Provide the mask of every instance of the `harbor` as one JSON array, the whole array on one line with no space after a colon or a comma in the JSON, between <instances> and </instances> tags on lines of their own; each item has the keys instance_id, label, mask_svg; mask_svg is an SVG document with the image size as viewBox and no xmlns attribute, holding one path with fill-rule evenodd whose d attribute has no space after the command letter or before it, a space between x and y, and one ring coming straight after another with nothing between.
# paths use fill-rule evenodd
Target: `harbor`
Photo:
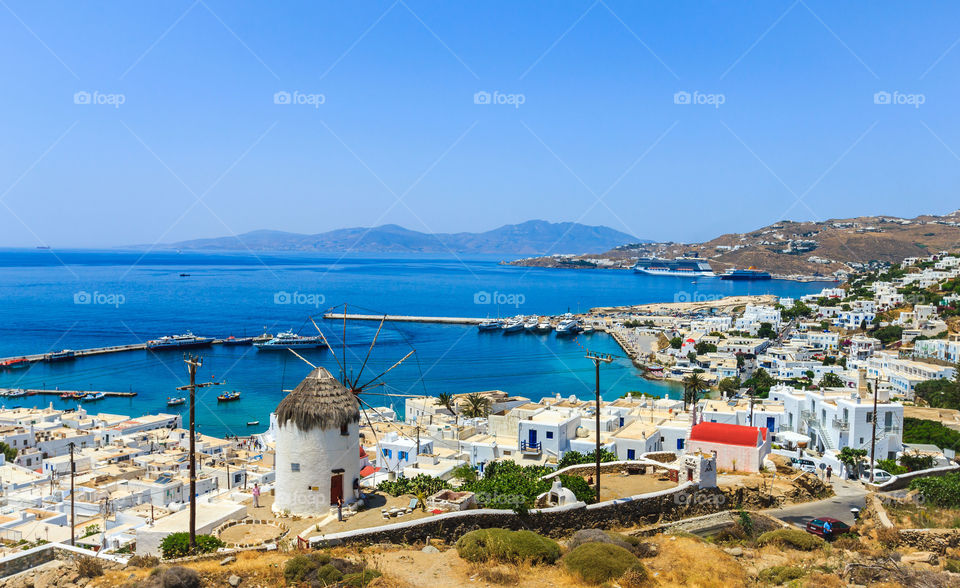
<instances>
[{"instance_id":1,"label":"harbor","mask_svg":"<svg viewBox=\"0 0 960 588\"><path fill-rule=\"evenodd\" d=\"M77 399L97 399L107 397L129 398L137 396L137 392L130 391L126 392L108 391L90 391L49 389L0 388L0 397L11 398L30 396L43 395L66 397Z\"/></svg>"}]
</instances>

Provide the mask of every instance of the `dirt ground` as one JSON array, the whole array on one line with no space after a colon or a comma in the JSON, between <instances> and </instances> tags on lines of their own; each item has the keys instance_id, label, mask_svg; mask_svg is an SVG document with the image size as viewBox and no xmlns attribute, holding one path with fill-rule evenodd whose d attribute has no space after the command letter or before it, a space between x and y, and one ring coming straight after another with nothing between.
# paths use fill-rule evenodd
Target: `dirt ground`
<instances>
[{"instance_id":1,"label":"dirt ground","mask_svg":"<svg viewBox=\"0 0 960 588\"><path fill-rule=\"evenodd\" d=\"M415 509L409 514L400 517L382 518L381 508L406 508L415 496L407 495L394 497L381 493L371 495L367 495L366 507L362 510L341 522L333 519L321 524L319 533L332 533L379 526L399 522L414 520L433 516L430 511L423 512L419 509Z\"/></svg>"},{"instance_id":2,"label":"dirt ground","mask_svg":"<svg viewBox=\"0 0 960 588\"><path fill-rule=\"evenodd\" d=\"M650 474L641 475L601 474L601 501L633 496L639 494L654 492L675 487L676 483L671 481L665 476Z\"/></svg>"},{"instance_id":3,"label":"dirt ground","mask_svg":"<svg viewBox=\"0 0 960 588\"><path fill-rule=\"evenodd\" d=\"M270 525L256 524L243 524L230 527L220 533L219 538L229 544L259 544L273 541L281 532L278 528Z\"/></svg>"}]
</instances>

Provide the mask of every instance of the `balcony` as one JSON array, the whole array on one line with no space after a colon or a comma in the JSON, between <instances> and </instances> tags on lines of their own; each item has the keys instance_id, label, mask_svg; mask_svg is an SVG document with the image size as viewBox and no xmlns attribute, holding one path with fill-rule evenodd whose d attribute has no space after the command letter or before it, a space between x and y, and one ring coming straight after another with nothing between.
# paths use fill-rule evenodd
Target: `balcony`
<instances>
[{"instance_id":1,"label":"balcony","mask_svg":"<svg viewBox=\"0 0 960 588\"><path fill-rule=\"evenodd\" d=\"M521 441L520 446L521 452L528 454L540 454L542 450L542 445L540 441L535 442Z\"/></svg>"},{"instance_id":2,"label":"balcony","mask_svg":"<svg viewBox=\"0 0 960 588\"><path fill-rule=\"evenodd\" d=\"M849 423L845 420L838 418L834 417L832 421L833 427L841 431L849 431Z\"/></svg>"}]
</instances>

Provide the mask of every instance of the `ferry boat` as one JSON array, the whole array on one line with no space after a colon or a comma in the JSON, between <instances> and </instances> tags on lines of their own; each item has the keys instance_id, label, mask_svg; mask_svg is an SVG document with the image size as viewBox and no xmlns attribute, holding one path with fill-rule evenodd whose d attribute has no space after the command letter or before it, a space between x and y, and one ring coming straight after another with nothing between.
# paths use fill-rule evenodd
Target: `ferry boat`
<instances>
[{"instance_id":1,"label":"ferry boat","mask_svg":"<svg viewBox=\"0 0 960 588\"><path fill-rule=\"evenodd\" d=\"M186 397L168 397L167 402L167 407L182 405L186 403Z\"/></svg>"},{"instance_id":2,"label":"ferry boat","mask_svg":"<svg viewBox=\"0 0 960 588\"><path fill-rule=\"evenodd\" d=\"M706 260L699 258L687 258L683 257L671 259L652 257L640 257L633 268L634 272L648 275L671 276L682 276L715 277L716 274Z\"/></svg>"},{"instance_id":3,"label":"ferry boat","mask_svg":"<svg viewBox=\"0 0 960 588\"><path fill-rule=\"evenodd\" d=\"M0 363L0 368L7 369L22 369L28 367L30 363L26 358L17 358L4 361L5 362Z\"/></svg>"},{"instance_id":4,"label":"ferry boat","mask_svg":"<svg viewBox=\"0 0 960 588\"><path fill-rule=\"evenodd\" d=\"M574 319L565 319L559 322L556 328L557 336L575 335L580 329L579 323Z\"/></svg>"},{"instance_id":5,"label":"ferry boat","mask_svg":"<svg viewBox=\"0 0 960 588\"><path fill-rule=\"evenodd\" d=\"M93 401L100 400L106 397L106 394L103 392L96 392L94 393L86 396L85 400L88 401Z\"/></svg>"},{"instance_id":6,"label":"ferry boat","mask_svg":"<svg viewBox=\"0 0 960 588\"><path fill-rule=\"evenodd\" d=\"M502 322L498 320L487 319L482 322L478 324L478 330L482 332L483 331L490 331L499 330L502 326Z\"/></svg>"},{"instance_id":7,"label":"ferry boat","mask_svg":"<svg viewBox=\"0 0 960 588\"><path fill-rule=\"evenodd\" d=\"M241 395L240 391L231 391L217 396L217 400L222 402L239 400Z\"/></svg>"},{"instance_id":8,"label":"ferry boat","mask_svg":"<svg viewBox=\"0 0 960 588\"><path fill-rule=\"evenodd\" d=\"M198 337L189 332L181 335L165 336L152 340L147 341L146 347L149 350L176 349L209 346L212 342L212 338L206 337Z\"/></svg>"},{"instance_id":9,"label":"ferry boat","mask_svg":"<svg viewBox=\"0 0 960 588\"><path fill-rule=\"evenodd\" d=\"M44 361L49 362L63 361L73 359L75 358L75 351L67 349L64 349L59 351L50 353L44 357Z\"/></svg>"},{"instance_id":10,"label":"ferry boat","mask_svg":"<svg viewBox=\"0 0 960 588\"><path fill-rule=\"evenodd\" d=\"M772 278L771 274L765 271L759 270L751 265L749 268L741 270L732 269L720 276L720 279L725 280L768 280Z\"/></svg>"},{"instance_id":11,"label":"ferry boat","mask_svg":"<svg viewBox=\"0 0 960 588\"><path fill-rule=\"evenodd\" d=\"M325 340L322 334L308 336L304 336L296 334L291 331L288 331L279 333L272 338L266 341L258 341L252 344L259 350L280 350L293 349L322 348L326 346Z\"/></svg>"},{"instance_id":12,"label":"ferry boat","mask_svg":"<svg viewBox=\"0 0 960 588\"><path fill-rule=\"evenodd\" d=\"M513 333L521 331L524 329L524 321L520 318L515 318L506 322L502 327L504 333Z\"/></svg>"}]
</instances>

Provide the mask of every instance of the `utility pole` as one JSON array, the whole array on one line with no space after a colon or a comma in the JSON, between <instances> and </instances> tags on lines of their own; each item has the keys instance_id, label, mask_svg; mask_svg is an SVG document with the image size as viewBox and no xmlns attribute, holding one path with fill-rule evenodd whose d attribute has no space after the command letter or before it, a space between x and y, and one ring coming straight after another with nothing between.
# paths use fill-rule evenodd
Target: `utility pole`
<instances>
[{"instance_id":1,"label":"utility pole","mask_svg":"<svg viewBox=\"0 0 960 588\"><path fill-rule=\"evenodd\" d=\"M75 546L75 507L74 484L75 467L74 460L74 451L75 443L71 441L68 445L70 452L70 497L71 501L70 512L70 519L71 533L70 542L71 546Z\"/></svg>"},{"instance_id":2,"label":"utility pole","mask_svg":"<svg viewBox=\"0 0 960 588\"><path fill-rule=\"evenodd\" d=\"M600 364L613 362L612 354L600 354L588 351L585 357L591 360L595 363L596 403L595 411L596 427L596 443L595 454L596 460L595 483L596 501L600 501L601 452L600 429L600 411L601 407L600 384Z\"/></svg>"},{"instance_id":3,"label":"utility pole","mask_svg":"<svg viewBox=\"0 0 960 588\"><path fill-rule=\"evenodd\" d=\"M870 482L874 483L875 455L876 442L877 412L878 392L879 382L878 378L875 378L874 387L872 422L871 451L870 478Z\"/></svg>"},{"instance_id":4,"label":"utility pole","mask_svg":"<svg viewBox=\"0 0 960 588\"><path fill-rule=\"evenodd\" d=\"M177 390L188 390L190 398L189 419L189 461L190 495L189 542L191 552L195 551L196 547L196 465L195 442L195 395L196 389L220 384L215 382L196 383L196 375L198 368L202 366L203 361L201 357L193 355L194 356L185 356L184 360L187 365L190 381L190 385L178 387Z\"/></svg>"}]
</instances>

